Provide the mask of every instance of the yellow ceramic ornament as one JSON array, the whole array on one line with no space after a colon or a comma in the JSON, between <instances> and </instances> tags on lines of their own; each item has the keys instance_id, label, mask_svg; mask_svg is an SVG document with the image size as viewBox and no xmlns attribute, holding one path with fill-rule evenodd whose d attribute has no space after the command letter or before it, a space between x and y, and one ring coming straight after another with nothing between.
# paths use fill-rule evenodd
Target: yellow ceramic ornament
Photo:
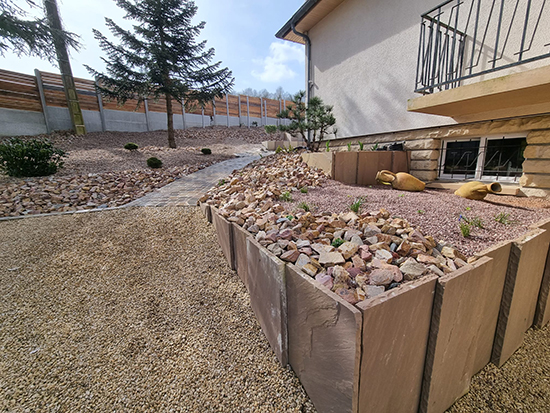
<instances>
[{"instance_id":1,"label":"yellow ceramic ornament","mask_svg":"<svg viewBox=\"0 0 550 413\"><path fill-rule=\"evenodd\" d=\"M425 183L413 176L407 173L402 172L394 173L390 171L386 170L382 170L377 173L376 179L379 183L387 185L391 185L394 189L417 192L418 191L423 191L425 187Z\"/></svg>"},{"instance_id":2,"label":"yellow ceramic ornament","mask_svg":"<svg viewBox=\"0 0 550 413\"><path fill-rule=\"evenodd\" d=\"M467 199L478 200L483 200L488 193L497 193L502 191L502 187L499 182L494 182L490 184L484 184L481 182L476 181L472 181L462 185L459 189L454 192L456 196L457 195Z\"/></svg>"}]
</instances>

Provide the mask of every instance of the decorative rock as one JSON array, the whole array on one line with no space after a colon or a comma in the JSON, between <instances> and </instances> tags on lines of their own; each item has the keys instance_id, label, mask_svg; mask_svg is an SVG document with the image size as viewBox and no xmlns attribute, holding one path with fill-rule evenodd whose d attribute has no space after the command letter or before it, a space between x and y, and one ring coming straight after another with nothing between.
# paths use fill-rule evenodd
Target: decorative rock
<instances>
[{"instance_id":1,"label":"decorative rock","mask_svg":"<svg viewBox=\"0 0 550 413\"><path fill-rule=\"evenodd\" d=\"M335 250L335 248L329 245L327 245L319 243L315 243L311 245L311 247L312 249L319 254L321 254L324 252L331 252Z\"/></svg>"},{"instance_id":2,"label":"decorative rock","mask_svg":"<svg viewBox=\"0 0 550 413\"><path fill-rule=\"evenodd\" d=\"M353 212L349 212L345 214L343 214L340 218L346 223L348 223L350 221L356 221L360 218Z\"/></svg>"},{"instance_id":3,"label":"decorative rock","mask_svg":"<svg viewBox=\"0 0 550 413\"><path fill-rule=\"evenodd\" d=\"M311 244L309 240L298 240L296 243L298 249L305 248L305 247L309 247Z\"/></svg>"},{"instance_id":4,"label":"decorative rock","mask_svg":"<svg viewBox=\"0 0 550 413\"><path fill-rule=\"evenodd\" d=\"M346 231L344 235L344 240L347 241L351 241L351 238L354 236L359 236L363 233L362 232L357 230L350 229Z\"/></svg>"},{"instance_id":5,"label":"decorative rock","mask_svg":"<svg viewBox=\"0 0 550 413\"><path fill-rule=\"evenodd\" d=\"M365 242L369 245L372 245L378 243L378 238L376 236L373 236L365 238Z\"/></svg>"},{"instance_id":6,"label":"decorative rock","mask_svg":"<svg viewBox=\"0 0 550 413\"><path fill-rule=\"evenodd\" d=\"M436 258L435 257L424 254L418 254L417 258L416 259L418 262L426 264L433 264L435 265L439 263L439 260Z\"/></svg>"},{"instance_id":7,"label":"decorative rock","mask_svg":"<svg viewBox=\"0 0 550 413\"><path fill-rule=\"evenodd\" d=\"M355 235L351 238L350 242L351 242L359 246L364 245L364 244L360 236L356 235Z\"/></svg>"},{"instance_id":8,"label":"decorative rock","mask_svg":"<svg viewBox=\"0 0 550 413\"><path fill-rule=\"evenodd\" d=\"M320 282L321 284L330 289L332 289L333 285L333 278L329 275L326 273L320 273L315 276L316 281Z\"/></svg>"},{"instance_id":9,"label":"decorative rock","mask_svg":"<svg viewBox=\"0 0 550 413\"><path fill-rule=\"evenodd\" d=\"M368 238L371 237L376 236L376 234L381 233L381 230L379 228L372 224L368 224L364 230L363 232L364 236Z\"/></svg>"},{"instance_id":10,"label":"decorative rock","mask_svg":"<svg viewBox=\"0 0 550 413\"><path fill-rule=\"evenodd\" d=\"M350 280L350 276L347 270L346 271L343 267L336 265L333 269L332 275L334 279L334 284L337 285L343 284L346 285L348 284Z\"/></svg>"},{"instance_id":11,"label":"decorative rock","mask_svg":"<svg viewBox=\"0 0 550 413\"><path fill-rule=\"evenodd\" d=\"M298 268L302 269L305 265L309 264L311 260L310 259L308 256L308 255L301 253L295 262L295 264Z\"/></svg>"},{"instance_id":12,"label":"decorative rock","mask_svg":"<svg viewBox=\"0 0 550 413\"><path fill-rule=\"evenodd\" d=\"M320 255L319 259L319 263L322 265L331 265L342 264L346 261L345 260L341 253L337 252L321 252Z\"/></svg>"},{"instance_id":13,"label":"decorative rock","mask_svg":"<svg viewBox=\"0 0 550 413\"><path fill-rule=\"evenodd\" d=\"M375 258L376 258L384 262L388 263L388 264L392 262L393 258L393 254L390 252L384 249L380 249L376 251L375 252Z\"/></svg>"},{"instance_id":14,"label":"decorative rock","mask_svg":"<svg viewBox=\"0 0 550 413\"><path fill-rule=\"evenodd\" d=\"M381 286L378 286L369 285L365 286L364 290L366 294L367 298L372 298L385 292L385 288Z\"/></svg>"},{"instance_id":15,"label":"decorative rock","mask_svg":"<svg viewBox=\"0 0 550 413\"><path fill-rule=\"evenodd\" d=\"M311 276L312 277L314 277L318 271L318 270L315 266L310 263L308 263L302 267L302 271ZM332 288L332 287L333 286L329 287Z\"/></svg>"},{"instance_id":16,"label":"decorative rock","mask_svg":"<svg viewBox=\"0 0 550 413\"><path fill-rule=\"evenodd\" d=\"M443 271L442 271L435 265L430 265L427 269L440 277L444 276L445 275Z\"/></svg>"},{"instance_id":17,"label":"decorative rock","mask_svg":"<svg viewBox=\"0 0 550 413\"><path fill-rule=\"evenodd\" d=\"M355 292L355 290L350 290L343 288L339 288L334 292L337 294L342 298L351 304L356 304L359 300Z\"/></svg>"},{"instance_id":18,"label":"decorative rock","mask_svg":"<svg viewBox=\"0 0 550 413\"><path fill-rule=\"evenodd\" d=\"M349 274L351 278L355 279L357 275L358 275L362 272L361 269L354 267L348 267L346 269Z\"/></svg>"},{"instance_id":19,"label":"decorative rock","mask_svg":"<svg viewBox=\"0 0 550 413\"><path fill-rule=\"evenodd\" d=\"M370 273L369 278L369 283L372 285L378 285L389 286L393 280L394 274L393 270L385 269L375 269Z\"/></svg>"},{"instance_id":20,"label":"decorative rock","mask_svg":"<svg viewBox=\"0 0 550 413\"><path fill-rule=\"evenodd\" d=\"M290 262L295 263L300 255L301 255L299 251L295 250L288 250L279 257L282 259L282 260Z\"/></svg>"},{"instance_id":21,"label":"decorative rock","mask_svg":"<svg viewBox=\"0 0 550 413\"><path fill-rule=\"evenodd\" d=\"M341 245L338 249L342 254L344 258L344 259L348 259L352 257L358 250L358 245L354 243L350 242L345 242L345 243Z\"/></svg>"},{"instance_id":22,"label":"decorative rock","mask_svg":"<svg viewBox=\"0 0 550 413\"><path fill-rule=\"evenodd\" d=\"M367 270L366 269L365 261L359 256L358 255L354 255L352 258L353 267L358 268L363 271Z\"/></svg>"},{"instance_id":23,"label":"decorative rock","mask_svg":"<svg viewBox=\"0 0 550 413\"><path fill-rule=\"evenodd\" d=\"M267 246L267 249L273 253L274 255L279 256L283 253L283 250L278 244L274 243Z\"/></svg>"},{"instance_id":24,"label":"decorative rock","mask_svg":"<svg viewBox=\"0 0 550 413\"><path fill-rule=\"evenodd\" d=\"M425 273L427 269L424 265L419 263L413 258L409 258L399 267L404 276L404 279L408 281L413 280L421 276Z\"/></svg>"}]
</instances>

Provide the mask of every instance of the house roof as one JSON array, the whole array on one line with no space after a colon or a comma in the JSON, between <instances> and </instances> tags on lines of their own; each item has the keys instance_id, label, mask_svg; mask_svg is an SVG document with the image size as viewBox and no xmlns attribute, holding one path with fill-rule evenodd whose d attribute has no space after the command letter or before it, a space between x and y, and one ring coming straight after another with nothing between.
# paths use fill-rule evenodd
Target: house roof
<instances>
[{"instance_id":1,"label":"house roof","mask_svg":"<svg viewBox=\"0 0 550 413\"><path fill-rule=\"evenodd\" d=\"M301 33L307 32L314 26L331 12L345 0L306 0L300 8L276 34L276 37L282 39L302 44L306 43L303 38L295 34L292 30L292 22L294 22L296 30Z\"/></svg>"}]
</instances>

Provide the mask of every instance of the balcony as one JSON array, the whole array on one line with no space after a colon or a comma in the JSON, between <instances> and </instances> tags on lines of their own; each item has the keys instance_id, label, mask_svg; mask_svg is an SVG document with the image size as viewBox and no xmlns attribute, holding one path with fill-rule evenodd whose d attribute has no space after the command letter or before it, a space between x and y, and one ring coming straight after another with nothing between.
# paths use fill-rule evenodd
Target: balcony
<instances>
[{"instance_id":1,"label":"balcony","mask_svg":"<svg viewBox=\"0 0 550 413\"><path fill-rule=\"evenodd\" d=\"M408 101L408 111L450 116L459 121L473 121L550 112L550 61L545 59L550 58L550 8L545 0L448 0L421 16L420 37L417 63L415 92L425 95Z\"/></svg>"}]
</instances>

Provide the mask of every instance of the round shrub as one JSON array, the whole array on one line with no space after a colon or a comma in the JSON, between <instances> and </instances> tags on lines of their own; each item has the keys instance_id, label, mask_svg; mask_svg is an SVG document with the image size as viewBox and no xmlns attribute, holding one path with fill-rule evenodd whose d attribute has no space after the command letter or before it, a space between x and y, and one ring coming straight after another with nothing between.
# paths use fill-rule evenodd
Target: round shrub
<instances>
[{"instance_id":1,"label":"round shrub","mask_svg":"<svg viewBox=\"0 0 550 413\"><path fill-rule=\"evenodd\" d=\"M210 155L212 153L211 149L207 148L202 148L201 151L204 155Z\"/></svg>"},{"instance_id":2,"label":"round shrub","mask_svg":"<svg viewBox=\"0 0 550 413\"><path fill-rule=\"evenodd\" d=\"M54 147L50 141L45 139L40 139L22 140L18 138L13 138L0 143L0 169L6 172L9 176L18 177L27 177L44 176L54 174L58 169L63 167L63 158L67 155L64 151Z\"/></svg>"},{"instance_id":3,"label":"round shrub","mask_svg":"<svg viewBox=\"0 0 550 413\"><path fill-rule=\"evenodd\" d=\"M154 168L153 169L162 167L162 161L155 157L152 157L147 159L147 164L150 168Z\"/></svg>"},{"instance_id":4,"label":"round shrub","mask_svg":"<svg viewBox=\"0 0 550 413\"><path fill-rule=\"evenodd\" d=\"M138 145L134 143L130 143L132 142L125 144L124 147L125 149L130 150L136 150L138 149Z\"/></svg>"}]
</instances>

